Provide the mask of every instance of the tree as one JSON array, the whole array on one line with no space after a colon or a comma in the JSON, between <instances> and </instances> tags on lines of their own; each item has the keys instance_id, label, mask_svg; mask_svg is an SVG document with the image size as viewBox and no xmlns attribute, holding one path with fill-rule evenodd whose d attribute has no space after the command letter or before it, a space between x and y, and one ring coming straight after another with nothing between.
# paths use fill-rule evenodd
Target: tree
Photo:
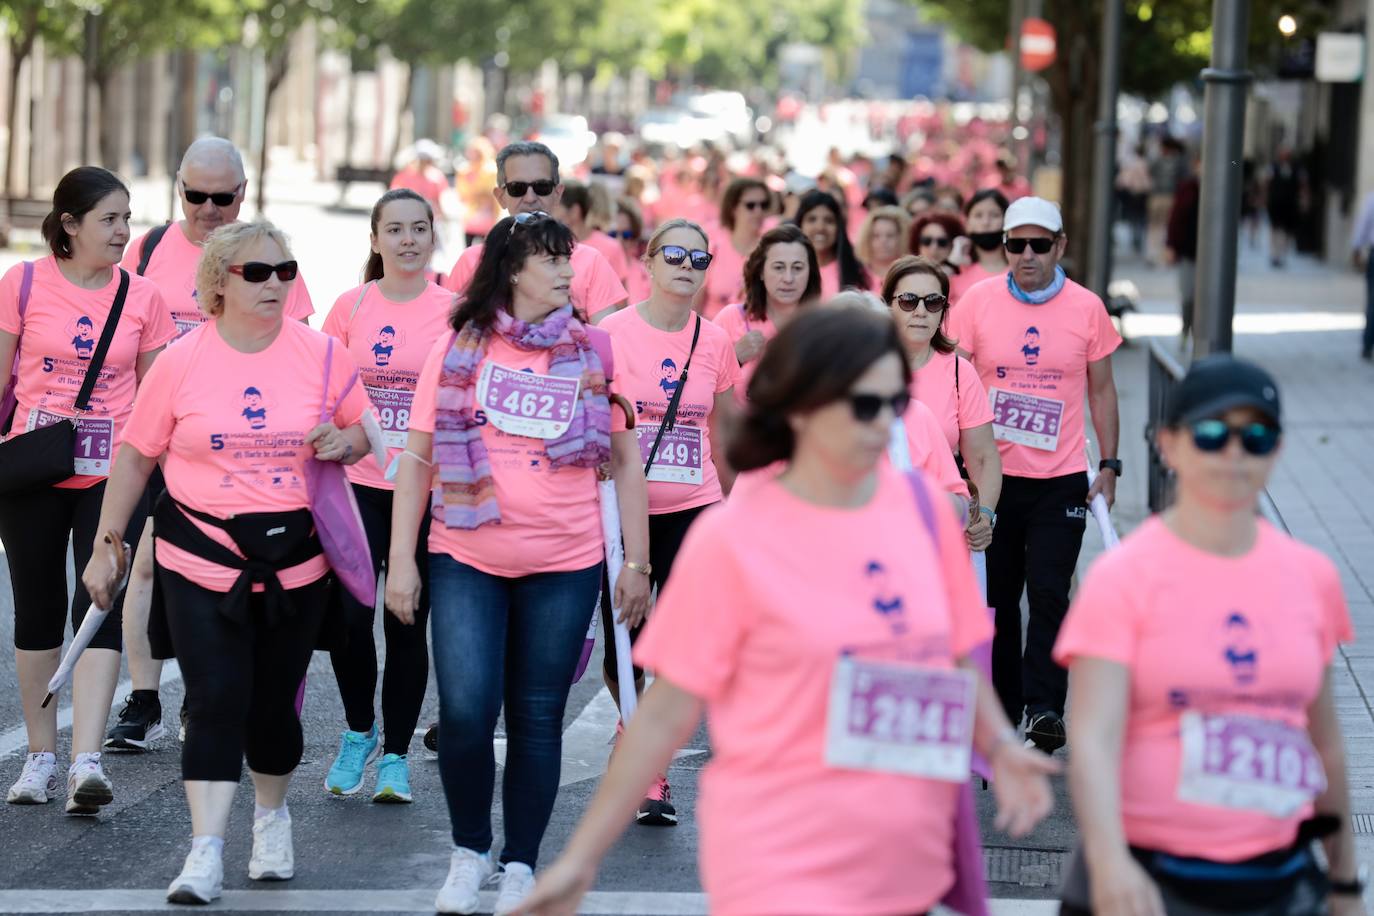
<instances>
[{"instance_id":1,"label":"tree","mask_svg":"<svg viewBox=\"0 0 1374 916\"><path fill-rule=\"evenodd\" d=\"M5 0L0 5L0 25L10 42L10 65L7 106L8 138L3 190L8 198L19 194L15 184L15 164L18 154L17 139L21 117L17 108L19 79L23 63L29 58L40 38L50 51L69 51L75 46L81 20L79 9L73 3L50 0Z\"/></svg>"},{"instance_id":2,"label":"tree","mask_svg":"<svg viewBox=\"0 0 1374 916\"><path fill-rule=\"evenodd\" d=\"M274 98L287 74L292 43L301 27L331 5L331 0L253 0L245 6L248 13L243 22L243 43L262 54L266 65L266 79L257 183L256 205L259 215L265 212L267 175L270 149L269 134L270 119Z\"/></svg>"}]
</instances>

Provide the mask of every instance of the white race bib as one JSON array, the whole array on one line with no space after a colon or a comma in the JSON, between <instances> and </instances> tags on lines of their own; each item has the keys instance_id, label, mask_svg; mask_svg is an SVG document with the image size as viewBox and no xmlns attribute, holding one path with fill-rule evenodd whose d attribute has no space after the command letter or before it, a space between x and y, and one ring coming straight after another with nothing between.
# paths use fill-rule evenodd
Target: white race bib
<instances>
[{"instance_id":1,"label":"white race bib","mask_svg":"<svg viewBox=\"0 0 1374 916\"><path fill-rule=\"evenodd\" d=\"M365 389L377 410L384 444L389 448L404 448L407 440L414 391L409 389L377 388L365 385Z\"/></svg>"},{"instance_id":2,"label":"white race bib","mask_svg":"<svg viewBox=\"0 0 1374 916\"><path fill-rule=\"evenodd\" d=\"M557 439L567 431L571 423L580 389L580 379L558 377L511 369L489 361L483 369L478 381L477 396L480 406L495 427L508 434L543 439Z\"/></svg>"},{"instance_id":3,"label":"white race bib","mask_svg":"<svg viewBox=\"0 0 1374 916\"><path fill-rule=\"evenodd\" d=\"M1306 732L1278 721L1256 717L1236 715L1207 715L1193 711L1180 716L1181 758L1178 798L1186 802L1239 809L1279 817L1290 817L1327 788L1323 764Z\"/></svg>"},{"instance_id":4,"label":"white race bib","mask_svg":"<svg viewBox=\"0 0 1374 916\"><path fill-rule=\"evenodd\" d=\"M995 439L1050 452L1057 451L1064 410L1064 401L996 388L990 388L989 393L993 416L993 430Z\"/></svg>"},{"instance_id":5,"label":"white race bib","mask_svg":"<svg viewBox=\"0 0 1374 916\"><path fill-rule=\"evenodd\" d=\"M74 472L79 475L109 476L112 462L113 418L82 417L77 420L77 433L74 446ZM70 417L35 408L31 411L25 427L28 431L52 425L59 422L70 421Z\"/></svg>"},{"instance_id":6,"label":"white race bib","mask_svg":"<svg viewBox=\"0 0 1374 916\"><path fill-rule=\"evenodd\" d=\"M653 464L647 477L649 481L700 485L703 481L702 428L676 425L663 435ZM636 424L635 430L642 462L647 462L661 424Z\"/></svg>"}]
</instances>

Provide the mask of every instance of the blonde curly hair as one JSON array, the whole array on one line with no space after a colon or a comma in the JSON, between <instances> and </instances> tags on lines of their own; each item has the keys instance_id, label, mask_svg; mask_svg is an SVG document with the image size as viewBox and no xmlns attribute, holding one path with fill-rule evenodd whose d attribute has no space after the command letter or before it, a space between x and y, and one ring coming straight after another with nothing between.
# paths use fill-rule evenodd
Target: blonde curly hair
<instances>
[{"instance_id":1,"label":"blonde curly hair","mask_svg":"<svg viewBox=\"0 0 1374 916\"><path fill-rule=\"evenodd\" d=\"M220 290L227 281L228 269L242 250L255 242L266 239L276 242L287 260L292 259L289 241L285 233L268 221L260 221L230 223L215 230L208 236L204 244L196 275L197 300L201 311L211 318L218 318L224 311L224 298Z\"/></svg>"}]
</instances>

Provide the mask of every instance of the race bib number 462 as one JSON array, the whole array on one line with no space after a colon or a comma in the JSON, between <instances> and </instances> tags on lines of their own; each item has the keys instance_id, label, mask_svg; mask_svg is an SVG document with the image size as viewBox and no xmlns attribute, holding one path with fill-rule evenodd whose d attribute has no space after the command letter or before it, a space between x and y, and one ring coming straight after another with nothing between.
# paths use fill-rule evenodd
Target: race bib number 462
<instances>
[{"instance_id":1,"label":"race bib number 462","mask_svg":"<svg viewBox=\"0 0 1374 916\"><path fill-rule=\"evenodd\" d=\"M995 439L1050 452L1057 450L1064 409L1064 401L990 387L989 393L993 414L993 430Z\"/></svg>"},{"instance_id":2,"label":"race bib number 462","mask_svg":"<svg viewBox=\"0 0 1374 916\"><path fill-rule=\"evenodd\" d=\"M1275 720L1239 715L1205 715L1195 711L1183 714L1180 721L1181 757L1178 798L1187 802L1239 809L1279 817L1291 817L1326 788L1324 767L1306 732Z\"/></svg>"},{"instance_id":3,"label":"race bib number 462","mask_svg":"<svg viewBox=\"0 0 1374 916\"><path fill-rule=\"evenodd\" d=\"M580 379L543 375L511 369L488 361L479 378L477 392L479 402L493 426L507 434L543 439L558 439L570 426L580 390Z\"/></svg>"}]
</instances>

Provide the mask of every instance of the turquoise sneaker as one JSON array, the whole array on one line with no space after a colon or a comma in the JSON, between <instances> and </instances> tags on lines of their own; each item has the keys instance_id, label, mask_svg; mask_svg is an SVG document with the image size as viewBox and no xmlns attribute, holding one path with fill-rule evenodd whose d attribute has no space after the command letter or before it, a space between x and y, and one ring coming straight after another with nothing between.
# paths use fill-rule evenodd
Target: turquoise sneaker
<instances>
[{"instance_id":1,"label":"turquoise sneaker","mask_svg":"<svg viewBox=\"0 0 1374 916\"><path fill-rule=\"evenodd\" d=\"M377 768L378 775L376 787L372 801L378 803L408 803L412 802L407 755L386 754L380 761Z\"/></svg>"},{"instance_id":2,"label":"turquoise sneaker","mask_svg":"<svg viewBox=\"0 0 1374 916\"><path fill-rule=\"evenodd\" d=\"M380 738L375 724L368 734L345 730L342 734L339 751L325 779L325 787L328 792L341 796L355 794L362 786L364 772L367 766L378 757L381 749Z\"/></svg>"}]
</instances>

